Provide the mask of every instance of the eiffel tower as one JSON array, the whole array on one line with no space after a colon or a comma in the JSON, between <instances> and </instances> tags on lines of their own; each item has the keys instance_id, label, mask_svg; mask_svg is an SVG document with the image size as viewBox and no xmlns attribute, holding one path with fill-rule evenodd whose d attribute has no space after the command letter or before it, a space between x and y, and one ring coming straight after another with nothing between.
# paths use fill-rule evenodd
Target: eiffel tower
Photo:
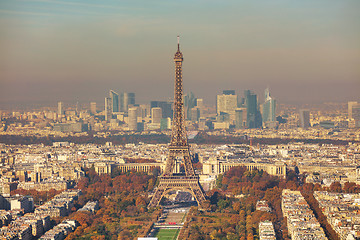
<instances>
[{"instance_id":1,"label":"eiffel tower","mask_svg":"<svg viewBox=\"0 0 360 240\"><path fill-rule=\"evenodd\" d=\"M179 36L178 37L178 48L174 58L175 66L174 114L173 119L171 142L168 149L168 156L166 162L165 170L163 174L160 178L159 184L149 204L149 207L154 207L158 206L161 200L166 193L173 190L183 190L191 193L197 202L201 209L206 198L205 199L205 194L199 182L199 176L196 175L191 161L190 151L185 130L184 119L183 94L182 75L182 69L183 55L180 51ZM180 174L179 163L182 163L184 167L184 172Z\"/></svg>"}]
</instances>

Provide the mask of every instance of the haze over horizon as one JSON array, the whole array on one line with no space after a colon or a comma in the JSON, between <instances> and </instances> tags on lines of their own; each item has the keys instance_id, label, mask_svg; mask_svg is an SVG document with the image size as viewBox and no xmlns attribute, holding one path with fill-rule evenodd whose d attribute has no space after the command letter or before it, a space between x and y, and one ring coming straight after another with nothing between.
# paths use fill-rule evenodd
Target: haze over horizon
<instances>
[{"instance_id":1,"label":"haze over horizon","mask_svg":"<svg viewBox=\"0 0 360 240\"><path fill-rule=\"evenodd\" d=\"M154 100L167 100L173 98L174 70L173 56L176 50L176 36L180 35L181 50L184 55L183 76L185 93L191 91L208 105L215 103L215 95L221 93L223 89L233 89L242 97L244 89L252 89L262 100L264 88L269 87L272 95L280 103L306 103L360 101L360 1L354 0L337 1L333 0L299 1L276 0L236 1L143 1L122 1L108 0L99 2L95 0L82 1L52 0L13 0L0 2L0 108L12 104L31 104L37 102L77 101L81 102L94 101L102 103L110 88L119 92L136 92L136 103L145 103Z\"/></svg>"}]
</instances>

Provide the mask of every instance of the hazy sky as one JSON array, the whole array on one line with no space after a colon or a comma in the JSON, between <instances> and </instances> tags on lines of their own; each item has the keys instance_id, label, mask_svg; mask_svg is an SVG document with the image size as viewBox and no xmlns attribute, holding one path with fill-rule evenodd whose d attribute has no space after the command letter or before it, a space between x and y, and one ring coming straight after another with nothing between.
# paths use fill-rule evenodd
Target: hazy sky
<instances>
[{"instance_id":1,"label":"hazy sky","mask_svg":"<svg viewBox=\"0 0 360 240\"><path fill-rule=\"evenodd\" d=\"M183 76L185 93L192 90L197 97L205 99L205 104L215 104L215 95L226 89L233 89L242 96L245 89L252 89L262 98L264 89L269 86L272 95L279 102L311 102L360 100L360 0L233 0L183 0L179 1L165 0L15 0L0 0L0 107L12 101L20 104L36 102L77 101L97 101L100 105L110 89L120 92L136 92L137 103L145 103L151 100L165 100L173 97L174 71L173 56L176 50L176 36L181 35L181 49L184 55Z\"/></svg>"}]
</instances>

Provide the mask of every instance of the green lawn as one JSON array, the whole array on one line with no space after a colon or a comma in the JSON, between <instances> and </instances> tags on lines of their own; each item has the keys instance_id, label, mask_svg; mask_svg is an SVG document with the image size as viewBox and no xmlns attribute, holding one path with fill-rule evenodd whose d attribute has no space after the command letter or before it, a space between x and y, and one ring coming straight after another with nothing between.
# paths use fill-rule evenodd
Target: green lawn
<instances>
[{"instance_id":1,"label":"green lawn","mask_svg":"<svg viewBox=\"0 0 360 240\"><path fill-rule=\"evenodd\" d=\"M156 237L160 240L176 240L178 233L179 235L180 229L160 229L156 235L155 237Z\"/></svg>"}]
</instances>

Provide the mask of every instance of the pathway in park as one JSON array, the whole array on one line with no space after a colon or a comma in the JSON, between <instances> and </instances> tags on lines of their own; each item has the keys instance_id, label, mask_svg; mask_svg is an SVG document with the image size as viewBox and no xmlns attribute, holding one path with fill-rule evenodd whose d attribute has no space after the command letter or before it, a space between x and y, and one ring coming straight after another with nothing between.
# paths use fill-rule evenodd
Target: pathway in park
<instances>
[{"instance_id":1,"label":"pathway in park","mask_svg":"<svg viewBox=\"0 0 360 240\"><path fill-rule=\"evenodd\" d=\"M158 221L154 224L153 228L148 236L149 237L156 237L160 240L176 240L181 228L182 228L185 220L185 217L188 212L190 208L191 207L166 207L163 212Z\"/></svg>"}]
</instances>

